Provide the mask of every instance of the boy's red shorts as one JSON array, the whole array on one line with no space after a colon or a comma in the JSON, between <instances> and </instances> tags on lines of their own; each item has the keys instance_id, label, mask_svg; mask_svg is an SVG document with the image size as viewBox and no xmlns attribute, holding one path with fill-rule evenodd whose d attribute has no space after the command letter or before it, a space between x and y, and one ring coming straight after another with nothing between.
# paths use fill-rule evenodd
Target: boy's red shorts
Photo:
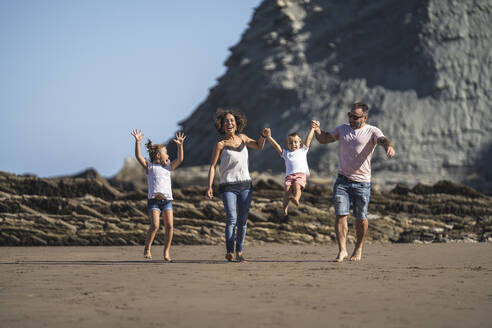
<instances>
[{"instance_id":1,"label":"boy's red shorts","mask_svg":"<svg viewBox=\"0 0 492 328\"><path fill-rule=\"evenodd\" d=\"M284 185L286 186L290 186L295 183L299 184L301 187L301 189L304 189L306 184L307 176L305 173L294 173L285 177Z\"/></svg>"}]
</instances>

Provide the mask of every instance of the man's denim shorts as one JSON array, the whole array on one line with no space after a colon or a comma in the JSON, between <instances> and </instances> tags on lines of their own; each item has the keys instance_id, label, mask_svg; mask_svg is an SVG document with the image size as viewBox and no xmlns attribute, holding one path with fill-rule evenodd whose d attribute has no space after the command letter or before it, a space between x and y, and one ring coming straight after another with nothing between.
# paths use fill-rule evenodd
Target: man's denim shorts
<instances>
[{"instance_id":1,"label":"man's denim shorts","mask_svg":"<svg viewBox=\"0 0 492 328\"><path fill-rule=\"evenodd\" d=\"M340 216L349 215L350 209L350 205L352 204L354 218L355 217L360 220L365 220L370 199L371 183L369 182L359 182L353 181L339 174L334 185L333 194L333 199L335 215Z\"/></svg>"},{"instance_id":2,"label":"man's denim shorts","mask_svg":"<svg viewBox=\"0 0 492 328\"><path fill-rule=\"evenodd\" d=\"M159 210L160 212L167 211L171 211L173 210L172 205L172 200L167 200L165 199L161 200L154 198L150 199L148 199L147 204L147 210L150 211L154 210Z\"/></svg>"}]
</instances>

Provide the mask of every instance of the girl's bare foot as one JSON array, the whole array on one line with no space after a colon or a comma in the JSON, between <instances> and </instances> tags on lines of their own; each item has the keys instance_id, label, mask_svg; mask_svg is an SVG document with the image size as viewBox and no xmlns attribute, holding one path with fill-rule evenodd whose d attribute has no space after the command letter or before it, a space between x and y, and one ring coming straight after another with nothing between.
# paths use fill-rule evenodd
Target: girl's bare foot
<instances>
[{"instance_id":1,"label":"girl's bare foot","mask_svg":"<svg viewBox=\"0 0 492 328\"><path fill-rule=\"evenodd\" d=\"M247 261L244 257L241 252L237 252L236 255L236 259L237 261L242 263L246 263Z\"/></svg>"},{"instance_id":2,"label":"girl's bare foot","mask_svg":"<svg viewBox=\"0 0 492 328\"><path fill-rule=\"evenodd\" d=\"M345 251L340 251L337 256L335 260L335 262L343 262L343 261L348 255L349 254Z\"/></svg>"},{"instance_id":3,"label":"girl's bare foot","mask_svg":"<svg viewBox=\"0 0 492 328\"><path fill-rule=\"evenodd\" d=\"M233 253L226 253L225 258L227 261L231 262L233 259Z\"/></svg>"},{"instance_id":4,"label":"girl's bare foot","mask_svg":"<svg viewBox=\"0 0 492 328\"><path fill-rule=\"evenodd\" d=\"M151 253L150 251L150 247L149 249L145 248L144 251L144 258L148 259L152 259Z\"/></svg>"}]
</instances>

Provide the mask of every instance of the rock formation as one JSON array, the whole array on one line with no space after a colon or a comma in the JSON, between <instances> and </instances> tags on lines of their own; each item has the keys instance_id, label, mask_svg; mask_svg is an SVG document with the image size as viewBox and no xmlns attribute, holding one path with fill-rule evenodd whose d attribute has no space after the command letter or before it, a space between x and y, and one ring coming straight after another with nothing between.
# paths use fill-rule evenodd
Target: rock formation
<instances>
[{"instance_id":1,"label":"rock formation","mask_svg":"<svg viewBox=\"0 0 492 328\"><path fill-rule=\"evenodd\" d=\"M90 177L71 177L44 179L30 176L17 176L0 171L0 246L91 245L143 245L149 222L146 213L146 191L138 187L132 190L125 184L126 190L111 184L96 173L77 175ZM369 211L369 222L368 242L467 242L492 241L492 199L468 187L450 182L442 181L433 185L417 185L412 188L401 183L390 192L373 191ZM281 217L282 186L277 180L267 175L254 173L254 194L248 225L247 243L273 242L291 244L324 244L334 242L335 235L331 185L313 178L303 195L300 207L291 206L289 218ZM191 245L208 244L224 245L225 218L222 203L217 196L212 201L205 198L203 185L188 186L173 189L175 199L173 203L175 222L174 243ZM355 241L353 221L349 219L349 242ZM156 238L156 244L163 244L164 238L162 228ZM181 169L184 175L187 169Z\"/></svg>"},{"instance_id":2,"label":"rock formation","mask_svg":"<svg viewBox=\"0 0 492 328\"><path fill-rule=\"evenodd\" d=\"M181 125L188 137L185 146L186 159L184 166L208 165L213 144L218 139L212 121L213 113L220 107L235 107L246 114L249 122L245 132L256 139L264 126L271 127L274 138L283 143L286 134L295 130L305 135L311 118L319 119L325 131L347 121L348 106L357 100L368 103L371 109L368 123L378 126L396 145L397 155L394 160L386 160L381 150L377 150L373 159L374 179L381 181L429 181L433 183L440 179L466 183L488 193L492 192L492 166L488 164L492 158L492 111L490 107L492 95L492 3L488 0L422 0L397 1L386 0L366 1L294 0L263 1L255 11L248 28L225 62L227 70L210 92L207 98ZM314 142L309 157L310 166L321 174L334 176L337 165L337 144L323 145ZM283 162L268 144L264 151L250 151L250 165L253 170L283 170Z\"/></svg>"}]
</instances>

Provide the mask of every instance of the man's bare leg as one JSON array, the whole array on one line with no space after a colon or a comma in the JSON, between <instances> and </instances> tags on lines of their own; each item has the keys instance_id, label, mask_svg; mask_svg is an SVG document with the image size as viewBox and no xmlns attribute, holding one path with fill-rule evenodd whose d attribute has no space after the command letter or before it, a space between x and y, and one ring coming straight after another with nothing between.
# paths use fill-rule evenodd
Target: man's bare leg
<instances>
[{"instance_id":1,"label":"man's bare leg","mask_svg":"<svg viewBox=\"0 0 492 328\"><path fill-rule=\"evenodd\" d=\"M347 219L347 215L343 216L337 216L335 224L335 229L336 235L339 251L337 256L335 260L337 262L342 262L348 255L346 248L346 240L348 229Z\"/></svg>"},{"instance_id":2,"label":"man's bare leg","mask_svg":"<svg viewBox=\"0 0 492 328\"><path fill-rule=\"evenodd\" d=\"M350 257L350 261L359 261L361 260L363 241L368 229L368 221L367 219L363 220L356 219L356 235L357 239L355 247L352 256Z\"/></svg>"}]
</instances>

